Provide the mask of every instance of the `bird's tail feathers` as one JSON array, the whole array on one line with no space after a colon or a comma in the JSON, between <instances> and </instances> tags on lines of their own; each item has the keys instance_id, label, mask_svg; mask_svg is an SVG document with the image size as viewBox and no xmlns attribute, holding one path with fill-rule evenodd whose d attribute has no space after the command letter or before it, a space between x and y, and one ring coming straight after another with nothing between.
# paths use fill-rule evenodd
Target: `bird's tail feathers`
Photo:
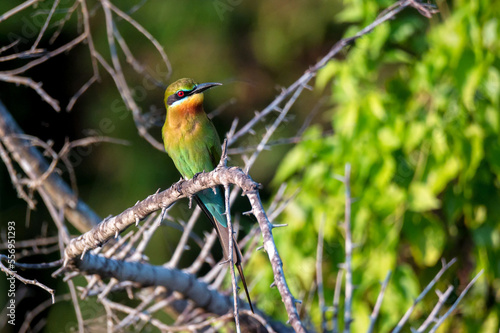
<instances>
[{"instance_id":1,"label":"bird's tail feathers","mask_svg":"<svg viewBox=\"0 0 500 333\"><path fill-rule=\"evenodd\" d=\"M228 228L218 223L199 197L194 195L196 201L202 210L209 219L216 231L223 250L223 254L225 259L229 259L229 235ZM233 264L237 267L252 313L254 313L253 307L247 286L245 278L241 264L242 260L242 255L237 242L233 236Z\"/></svg>"}]
</instances>

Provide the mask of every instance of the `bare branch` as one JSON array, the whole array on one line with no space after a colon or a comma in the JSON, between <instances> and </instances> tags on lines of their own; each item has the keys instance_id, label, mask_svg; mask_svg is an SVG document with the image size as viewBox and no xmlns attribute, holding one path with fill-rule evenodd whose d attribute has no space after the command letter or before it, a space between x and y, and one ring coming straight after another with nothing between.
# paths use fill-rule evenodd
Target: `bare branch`
<instances>
[{"instance_id":1,"label":"bare branch","mask_svg":"<svg viewBox=\"0 0 500 333\"><path fill-rule=\"evenodd\" d=\"M258 192L255 190L249 191L238 184L244 191L251 203L253 212L259 223L264 241L264 247L272 265L274 276L274 282L278 289L281 295L287 311L289 322L295 330L297 332L306 332L299 318L295 304L297 300L293 296L290 291L287 284L283 270L283 265L275 244L272 233L272 226L267 217L262 205Z\"/></svg>"},{"instance_id":2,"label":"bare branch","mask_svg":"<svg viewBox=\"0 0 500 333\"><path fill-rule=\"evenodd\" d=\"M284 90L265 108L261 112L257 112L255 117L253 118L239 130L232 135L228 143L228 147L232 145L240 138L244 135L252 132L255 125L273 111L282 111L279 107L284 101L298 89L302 87L306 87L309 81L316 75L317 71L321 69L343 49L359 38L371 32L376 27L396 16L400 12L407 7L412 7L417 9L423 16L431 15L436 12L431 5L421 3L416 0L400 0L386 11L373 22L357 33L353 37L345 38L337 42L324 57L319 60L315 65L311 67L297 80Z\"/></svg>"},{"instance_id":3,"label":"bare branch","mask_svg":"<svg viewBox=\"0 0 500 333\"><path fill-rule=\"evenodd\" d=\"M16 272L10 269L6 266L4 265L3 260L7 261L11 267L16 265L14 261L7 256L2 254L0 254L0 270L4 272L7 275L9 275L25 284L31 284L39 287L45 290L50 294L52 299L52 303L55 303L54 294L54 290L41 283L36 280L32 280L24 278L16 273Z\"/></svg>"},{"instance_id":4,"label":"bare branch","mask_svg":"<svg viewBox=\"0 0 500 333\"><path fill-rule=\"evenodd\" d=\"M437 290L435 291L438 295L439 299L435 306L427 318L418 329L417 332L420 333L424 333L433 322L437 322L437 316L442 307L446 301L453 291L454 287L450 285L445 292L446 293L442 293Z\"/></svg>"},{"instance_id":5,"label":"bare branch","mask_svg":"<svg viewBox=\"0 0 500 333\"><path fill-rule=\"evenodd\" d=\"M75 262L79 271L94 274L98 274L104 277L113 277L117 280L122 281L133 281L143 286L163 286L181 293L201 307L205 308L209 312L221 315L227 313L232 307L232 303L229 297L222 295L213 289L209 288L207 284L198 280L195 276L176 269L172 269L138 262L120 261L106 258L102 256L93 255L87 252L84 258Z\"/></svg>"},{"instance_id":6,"label":"bare branch","mask_svg":"<svg viewBox=\"0 0 500 333\"><path fill-rule=\"evenodd\" d=\"M35 209L35 203L31 197L25 192L18 178L15 170L7 153L3 147L3 146L0 140L0 157L3 161L7 168L11 181L15 188L19 198L23 199L27 202L30 209Z\"/></svg>"},{"instance_id":7,"label":"bare branch","mask_svg":"<svg viewBox=\"0 0 500 333\"><path fill-rule=\"evenodd\" d=\"M71 98L67 106L66 107L66 111L71 111L79 97L85 92L86 92L91 85L96 82L99 78L98 74L94 73L94 75L84 84L82 86Z\"/></svg>"},{"instance_id":8,"label":"bare branch","mask_svg":"<svg viewBox=\"0 0 500 333\"><path fill-rule=\"evenodd\" d=\"M472 287L482 274L483 274L484 270L481 270L474 278L473 280L469 282L469 283L456 300L447 312L441 317L439 319L432 329L428 332L430 333L434 333L439 327L451 314L455 309L471 287Z\"/></svg>"},{"instance_id":9,"label":"bare branch","mask_svg":"<svg viewBox=\"0 0 500 333\"><path fill-rule=\"evenodd\" d=\"M200 270L204 262L213 262L213 258L209 257L210 251L213 246L214 245L217 238L217 235L215 229L213 229L210 235L206 238L205 243L205 245L196 259L185 271L189 273L194 274ZM207 282L209 281L205 280L203 280ZM206 259L210 258L210 260Z\"/></svg>"},{"instance_id":10,"label":"bare branch","mask_svg":"<svg viewBox=\"0 0 500 333\"><path fill-rule=\"evenodd\" d=\"M210 173L202 173L192 180L181 180L165 191L150 196L117 216L109 218L101 223L90 231L72 240L65 250L65 263L71 265L74 261L78 262L78 258L84 252L96 248L121 231L135 223L136 217L143 218L153 212L167 207L179 199L189 197L204 189L220 185L234 184L243 189L243 193L247 196L252 206L252 210L259 222L264 238L264 246L272 264L276 284L284 301L289 316L290 322L295 329L302 333L303 329L296 310L295 301L288 288L282 268L282 263L276 248L271 231L272 227L265 213L257 191L259 184L256 183L240 169L223 167L220 166Z\"/></svg>"},{"instance_id":11,"label":"bare branch","mask_svg":"<svg viewBox=\"0 0 500 333\"><path fill-rule=\"evenodd\" d=\"M37 47L42 37L45 33L45 32L56 9L60 2L60 0L55 0L51 9L48 16L47 17L45 22L30 50L30 51L34 51Z\"/></svg>"},{"instance_id":12,"label":"bare branch","mask_svg":"<svg viewBox=\"0 0 500 333\"><path fill-rule=\"evenodd\" d=\"M0 136L6 149L11 153L13 158L31 179L38 179L49 167L49 166L40 152L33 147L26 144L25 140L16 139L15 137L24 133L22 131L0 101ZM74 194L70 188L58 174L52 173L41 186L47 193L58 209L63 208L66 218L79 230L83 232L88 230L101 220L83 201L74 199Z\"/></svg>"},{"instance_id":13,"label":"bare branch","mask_svg":"<svg viewBox=\"0 0 500 333\"><path fill-rule=\"evenodd\" d=\"M332 315L332 331L335 333L339 333L338 320L339 309L340 297L341 289L342 285L343 269L340 269L337 274L336 283L335 287L333 300Z\"/></svg>"},{"instance_id":14,"label":"bare branch","mask_svg":"<svg viewBox=\"0 0 500 333\"><path fill-rule=\"evenodd\" d=\"M112 10L120 17L128 22L149 40L157 50L161 57L164 63L167 68L168 73L170 74L166 77L162 79L168 80L170 75L172 71L172 68L168 57L160 43L141 25L137 21L133 20L130 16L119 9L111 3L109 3Z\"/></svg>"},{"instance_id":15,"label":"bare branch","mask_svg":"<svg viewBox=\"0 0 500 333\"><path fill-rule=\"evenodd\" d=\"M287 103L276 120L275 120L273 124L266 132L266 133L260 142L256 150L248 160L245 164L245 170L247 173L256 160L258 156L265 146L274 132L283 121L296 100L300 95L304 87L305 86L299 86L293 95Z\"/></svg>"},{"instance_id":16,"label":"bare branch","mask_svg":"<svg viewBox=\"0 0 500 333\"><path fill-rule=\"evenodd\" d=\"M324 235L324 231L325 217L323 214L320 224L318 235L318 239L316 261L316 278L319 306L321 313L321 328L322 332L326 332L327 328L326 314L326 310L324 294L323 285L323 274L322 265L323 257Z\"/></svg>"},{"instance_id":17,"label":"bare branch","mask_svg":"<svg viewBox=\"0 0 500 333\"><path fill-rule=\"evenodd\" d=\"M372 313L370 316L370 325L367 331L367 333L372 333L375 326L375 325L382 303L385 292L387 286L392 272L389 270L382 284L381 290L378 295L377 300Z\"/></svg>"},{"instance_id":18,"label":"bare branch","mask_svg":"<svg viewBox=\"0 0 500 333\"><path fill-rule=\"evenodd\" d=\"M351 205L352 201L350 183L350 177L351 167L349 163L346 163L345 168L344 182L345 190L345 219L344 223L345 231L345 243L346 259L345 263L346 279L345 295L344 318L345 323L344 329L344 333L350 332L350 325L352 321L352 316L351 312L353 288L352 275L352 250L353 248L351 230Z\"/></svg>"},{"instance_id":19,"label":"bare branch","mask_svg":"<svg viewBox=\"0 0 500 333\"><path fill-rule=\"evenodd\" d=\"M185 247L189 238L189 234L193 229L195 224L201 213L201 209L197 206L194 211L184 229L183 233L169 262L164 266L169 267L177 267L178 264L185 249Z\"/></svg>"},{"instance_id":20,"label":"bare branch","mask_svg":"<svg viewBox=\"0 0 500 333\"><path fill-rule=\"evenodd\" d=\"M238 296L238 288L236 280L234 265L235 260L234 255L234 248L235 248L233 232L231 217L229 195L230 189L229 185L224 185L224 191L225 206L226 208L225 213L227 221L229 238L228 250L229 256L228 260L230 267L231 277L233 292L233 300L234 306L233 313L235 321L236 329L237 333L240 333L241 331L239 319ZM225 153L225 147L223 156L227 156ZM226 161L223 157L220 161ZM226 145L224 143L224 148Z\"/></svg>"},{"instance_id":21,"label":"bare branch","mask_svg":"<svg viewBox=\"0 0 500 333\"><path fill-rule=\"evenodd\" d=\"M68 51L86 39L85 32L71 41L52 51L46 53L41 57L26 64L18 68L1 72L1 74L8 75L17 75L23 73L29 69L34 67L42 63L55 56Z\"/></svg>"},{"instance_id":22,"label":"bare branch","mask_svg":"<svg viewBox=\"0 0 500 333\"><path fill-rule=\"evenodd\" d=\"M51 105L54 110L60 111L59 102L48 95L46 91L42 87L42 83L36 82L29 78L11 75L5 75L0 73L0 81L8 82L27 86L31 88L46 102Z\"/></svg>"},{"instance_id":23,"label":"bare branch","mask_svg":"<svg viewBox=\"0 0 500 333\"><path fill-rule=\"evenodd\" d=\"M13 15L18 13L24 9L30 6L41 0L28 0L23 3L12 9L0 16L0 23L4 21Z\"/></svg>"},{"instance_id":24,"label":"bare branch","mask_svg":"<svg viewBox=\"0 0 500 333\"><path fill-rule=\"evenodd\" d=\"M71 299L74 306L78 324L78 329L79 333L84 333L85 331L84 326L83 319L80 307L79 302L76 291L73 281L70 280L67 282L70 290Z\"/></svg>"},{"instance_id":25,"label":"bare branch","mask_svg":"<svg viewBox=\"0 0 500 333\"><path fill-rule=\"evenodd\" d=\"M429 283L426 287L415 300L412 305L407 311L397 325L393 331L393 333L399 333L409 318L415 307L425 296L433 287L439 280L446 270L450 267L456 262L456 257L447 264L443 259L442 263L442 267L436 275Z\"/></svg>"},{"instance_id":26,"label":"bare branch","mask_svg":"<svg viewBox=\"0 0 500 333\"><path fill-rule=\"evenodd\" d=\"M51 237L36 238L34 239L21 241L16 241L16 249L29 248L36 248L40 246L52 245L53 244L58 242L58 236L53 236ZM8 248L8 243L6 242L2 242L4 243L0 243L0 250L3 250Z\"/></svg>"}]
</instances>

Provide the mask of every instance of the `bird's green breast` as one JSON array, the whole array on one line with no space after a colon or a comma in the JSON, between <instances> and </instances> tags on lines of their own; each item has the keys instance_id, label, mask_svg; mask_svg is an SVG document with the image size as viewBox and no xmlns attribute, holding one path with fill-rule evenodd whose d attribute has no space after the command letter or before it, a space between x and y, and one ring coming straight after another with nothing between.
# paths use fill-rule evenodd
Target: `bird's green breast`
<instances>
[{"instance_id":1,"label":"bird's green breast","mask_svg":"<svg viewBox=\"0 0 500 333\"><path fill-rule=\"evenodd\" d=\"M176 167L184 178L191 178L198 172L213 170L219 161L221 152L220 141L214 126L208 118L202 108L196 112L182 112L184 109L178 108L170 108L167 113L167 118L162 131L165 148L167 152L174 162Z\"/></svg>"}]
</instances>

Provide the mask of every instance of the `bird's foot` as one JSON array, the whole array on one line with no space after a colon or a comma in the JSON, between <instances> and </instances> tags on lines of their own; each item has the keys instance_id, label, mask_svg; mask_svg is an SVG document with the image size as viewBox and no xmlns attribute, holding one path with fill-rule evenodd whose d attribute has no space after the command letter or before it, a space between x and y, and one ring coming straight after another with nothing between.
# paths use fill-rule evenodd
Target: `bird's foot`
<instances>
[{"instance_id":1,"label":"bird's foot","mask_svg":"<svg viewBox=\"0 0 500 333\"><path fill-rule=\"evenodd\" d=\"M183 194L182 189L182 183L184 182L180 181L174 185L174 189L178 192L178 196L182 195Z\"/></svg>"},{"instance_id":2,"label":"bird's foot","mask_svg":"<svg viewBox=\"0 0 500 333\"><path fill-rule=\"evenodd\" d=\"M195 174L194 175L192 179L195 181L196 181L200 174L201 174L205 171L201 172L199 172Z\"/></svg>"}]
</instances>

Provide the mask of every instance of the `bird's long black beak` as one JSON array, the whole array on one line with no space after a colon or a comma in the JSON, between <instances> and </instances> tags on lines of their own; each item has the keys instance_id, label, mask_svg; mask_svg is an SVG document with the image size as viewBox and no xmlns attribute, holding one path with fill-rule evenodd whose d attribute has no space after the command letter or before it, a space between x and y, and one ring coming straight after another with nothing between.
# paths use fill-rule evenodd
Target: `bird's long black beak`
<instances>
[{"instance_id":1,"label":"bird's long black beak","mask_svg":"<svg viewBox=\"0 0 500 333\"><path fill-rule=\"evenodd\" d=\"M222 83L208 82L210 83L206 83L198 84L191 93L192 94L197 94L202 92L213 87L222 85Z\"/></svg>"}]
</instances>

